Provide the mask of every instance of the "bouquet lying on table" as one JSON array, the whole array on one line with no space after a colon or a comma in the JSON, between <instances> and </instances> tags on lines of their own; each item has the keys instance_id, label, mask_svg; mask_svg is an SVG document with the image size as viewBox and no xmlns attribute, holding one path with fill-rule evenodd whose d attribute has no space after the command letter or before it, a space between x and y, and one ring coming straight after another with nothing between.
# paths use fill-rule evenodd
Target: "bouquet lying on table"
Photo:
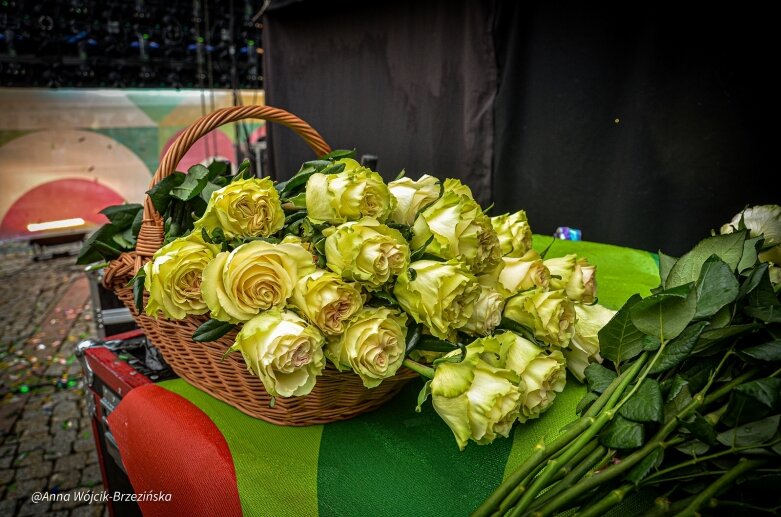
<instances>
[{"instance_id":1,"label":"bouquet lying on table","mask_svg":"<svg viewBox=\"0 0 781 517\"><path fill-rule=\"evenodd\" d=\"M615 313L596 304L596 268L575 255L546 260L531 248L532 234L524 211L490 218L461 181L424 176L416 181L402 176L387 185L378 173L358 164L350 153L337 151L319 160L308 162L286 183L250 177L244 165L232 179L226 176L226 167L197 167L187 175L176 173L148 193L166 222L166 243L135 277L138 304L147 290L146 314L174 319L209 313L210 319L195 332L194 341L213 341L242 324L231 351L240 350L249 369L275 398L310 394L328 359L339 369L355 371L368 389L377 386L404 365L428 378L419 400L421 405L430 394L435 409L450 427L461 450L470 439L483 445L509 433L514 422L537 418L564 388L567 366L580 381L589 362L599 360L597 332ZM126 243L131 247L139 218L124 216L124 229L112 218L114 241L107 232L97 237L102 250ZM138 210L127 205L107 211L110 218L120 211Z\"/></svg>"}]
</instances>

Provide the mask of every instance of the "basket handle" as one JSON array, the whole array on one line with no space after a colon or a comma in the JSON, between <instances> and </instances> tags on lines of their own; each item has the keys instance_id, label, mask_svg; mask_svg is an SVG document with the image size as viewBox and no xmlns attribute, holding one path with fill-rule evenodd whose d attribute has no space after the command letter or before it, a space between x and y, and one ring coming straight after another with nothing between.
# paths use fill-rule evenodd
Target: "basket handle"
<instances>
[{"instance_id":1,"label":"basket handle","mask_svg":"<svg viewBox=\"0 0 781 517\"><path fill-rule=\"evenodd\" d=\"M260 119L281 124L293 130L309 145L318 157L328 153L332 150L315 129L301 119L282 109L266 106L234 106L220 109L202 117L186 129L172 144L161 161L147 189L150 189L174 172L177 165L192 145L200 138L221 125L245 119ZM162 245L164 238L164 224L161 216L154 207L148 194L144 201L144 208L142 224L137 241L136 252L141 257L151 257Z\"/></svg>"}]
</instances>

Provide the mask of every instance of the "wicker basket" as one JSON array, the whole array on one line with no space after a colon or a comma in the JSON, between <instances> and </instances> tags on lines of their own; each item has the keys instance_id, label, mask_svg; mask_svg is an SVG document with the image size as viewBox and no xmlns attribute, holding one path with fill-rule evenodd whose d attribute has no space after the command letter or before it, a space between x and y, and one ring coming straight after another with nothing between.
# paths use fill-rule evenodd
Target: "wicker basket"
<instances>
[{"instance_id":1,"label":"wicker basket","mask_svg":"<svg viewBox=\"0 0 781 517\"><path fill-rule=\"evenodd\" d=\"M249 415L278 425L299 426L320 424L347 419L377 408L394 396L416 374L405 368L373 389L366 389L358 376L351 372L339 372L329 363L310 394L302 397L277 398L271 408L272 397L267 393L259 379L248 371L240 354L231 354L223 360L223 355L235 338L235 331L211 343L192 342L191 335L207 318L203 316L191 316L183 320L156 319L136 312L131 288L127 287L128 281L162 245L164 237L163 222L147 195L144 204L144 214L135 252L123 254L108 266L104 275L104 285L115 292L131 311L136 321L176 373L193 385ZM150 183L150 188L172 173L184 154L199 138L221 125L252 117L278 123L293 129L320 157L331 150L320 135L304 121L283 110L266 106L246 106L220 109L198 120L181 134L166 153Z\"/></svg>"}]
</instances>

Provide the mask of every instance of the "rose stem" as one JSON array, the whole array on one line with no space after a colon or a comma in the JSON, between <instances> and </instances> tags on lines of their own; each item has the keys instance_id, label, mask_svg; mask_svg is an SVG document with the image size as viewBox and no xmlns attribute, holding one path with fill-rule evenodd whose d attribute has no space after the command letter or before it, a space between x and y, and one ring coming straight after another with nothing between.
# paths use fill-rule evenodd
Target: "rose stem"
<instances>
[{"instance_id":1,"label":"rose stem","mask_svg":"<svg viewBox=\"0 0 781 517\"><path fill-rule=\"evenodd\" d=\"M634 484L627 483L612 491L605 497L593 505L583 510L576 513L577 517L597 517L604 514L606 511L622 501L626 494L634 488Z\"/></svg>"},{"instance_id":2,"label":"rose stem","mask_svg":"<svg viewBox=\"0 0 781 517\"><path fill-rule=\"evenodd\" d=\"M433 379L435 370L433 368L423 365L412 360L408 358L404 358L403 365L419 374L424 377L429 379Z\"/></svg>"},{"instance_id":3,"label":"rose stem","mask_svg":"<svg viewBox=\"0 0 781 517\"><path fill-rule=\"evenodd\" d=\"M614 414L614 407L625 390L633 380L645 363L649 352L644 352L632 365L616 390L612 395L605 406L606 410L597 416L592 423L575 441L570 444L565 452L557 458L548 461L547 467L536 479L530 488L522 497L518 505L509 512L510 517L516 517L522 515L529 507L538 493L548 485L562 465L566 463L576 455L607 423L611 421Z\"/></svg>"},{"instance_id":4,"label":"rose stem","mask_svg":"<svg viewBox=\"0 0 781 517\"><path fill-rule=\"evenodd\" d=\"M559 493L568 488L594 468L597 464L602 462L603 456L607 450L602 446L598 446L589 453L587 457L577 464L561 481L546 492L536 501L534 506L541 507L551 499ZM596 444L598 442L594 441L592 443Z\"/></svg>"},{"instance_id":5,"label":"rose stem","mask_svg":"<svg viewBox=\"0 0 781 517\"><path fill-rule=\"evenodd\" d=\"M696 515L700 507L718 494L723 489L744 473L762 465L768 461L764 459L754 460L748 460L745 458L741 458L736 465L729 470L720 477L694 498L684 510L675 515L678 517L692 517Z\"/></svg>"},{"instance_id":6,"label":"rose stem","mask_svg":"<svg viewBox=\"0 0 781 517\"><path fill-rule=\"evenodd\" d=\"M581 482L561 493L540 510L540 515L548 515L569 502L574 500L582 494L622 474L631 468L649 454L658 448L666 446L664 440L668 434L677 428L679 421L692 411L727 394L736 387L752 377L757 370L751 370L727 383L707 397L703 397L703 393L709 388L710 383L699 393L673 418L659 430L656 434L644 447L624 458L621 462L610 467L589 478L583 479Z\"/></svg>"},{"instance_id":7,"label":"rose stem","mask_svg":"<svg viewBox=\"0 0 781 517\"><path fill-rule=\"evenodd\" d=\"M596 415L605 405L622 383L628 372L624 372L616 378L592 405L584 415L564 428L564 433L559 436L546 446L542 441L535 446L533 454L502 482L492 494L473 512L472 517L486 517L492 514L495 508L532 472L547 459L566 446L592 424Z\"/></svg>"}]
</instances>

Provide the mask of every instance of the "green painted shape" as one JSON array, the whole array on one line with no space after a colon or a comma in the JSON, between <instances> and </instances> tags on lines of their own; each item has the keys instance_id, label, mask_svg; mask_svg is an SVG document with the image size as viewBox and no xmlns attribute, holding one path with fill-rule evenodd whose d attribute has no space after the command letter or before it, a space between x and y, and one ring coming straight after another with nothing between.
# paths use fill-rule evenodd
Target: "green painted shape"
<instances>
[{"instance_id":1,"label":"green painted shape","mask_svg":"<svg viewBox=\"0 0 781 517\"><path fill-rule=\"evenodd\" d=\"M179 107L180 103L171 101L171 97L167 95L163 96L159 96L151 95L147 92L142 94L126 93L127 98L132 102L151 119L158 124L175 109Z\"/></svg>"},{"instance_id":2,"label":"green painted shape","mask_svg":"<svg viewBox=\"0 0 781 517\"><path fill-rule=\"evenodd\" d=\"M321 516L374 515L449 517L468 514L475 506L489 495L502 479L505 462L511 446L510 439L498 438L489 446L481 446L470 442L463 452L459 451L451 431L435 412L430 402L425 403L420 414L415 412L417 394L423 382L414 381L380 410L346 421L326 425L322 435L318 477L319 512Z\"/></svg>"},{"instance_id":3,"label":"green painted shape","mask_svg":"<svg viewBox=\"0 0 781 517\"><path fill-rule=\"evenodd\" d=\"M160 382L161 387L178 394L198 406L213 422L222 433L232 454L236 473L238 489L244 516L277 516L286 515L306 517L318 516L317 499L317 467L323 426L295 427L281 427L250 417L201 391L181 379ZM202 473L208 477L208 469Z\"/></svg>"},{"instance_id":4,"label":"green painted shape","mask_svg":"<svg viewBox=\"0 0 781 517\"><path fill-rule=\"evenodd\" d=\"M138 156L143 162L151 175L156 170L159 160L159 152L157 144L158 140L158 128L154 127L145 128L103 128L91 130L115 140L128 148Z\"/></svg>"},{"instance_id":5,"label":"green painted shape","mask_svg":"<svg viewBox=\"0 0 781 517\"><path fill-rule=\"evenodd\" d=\"M0 130L0 147L1 147L13 140L22 136L35 132L34 130Z\"/></svg>"}]
</instances>

